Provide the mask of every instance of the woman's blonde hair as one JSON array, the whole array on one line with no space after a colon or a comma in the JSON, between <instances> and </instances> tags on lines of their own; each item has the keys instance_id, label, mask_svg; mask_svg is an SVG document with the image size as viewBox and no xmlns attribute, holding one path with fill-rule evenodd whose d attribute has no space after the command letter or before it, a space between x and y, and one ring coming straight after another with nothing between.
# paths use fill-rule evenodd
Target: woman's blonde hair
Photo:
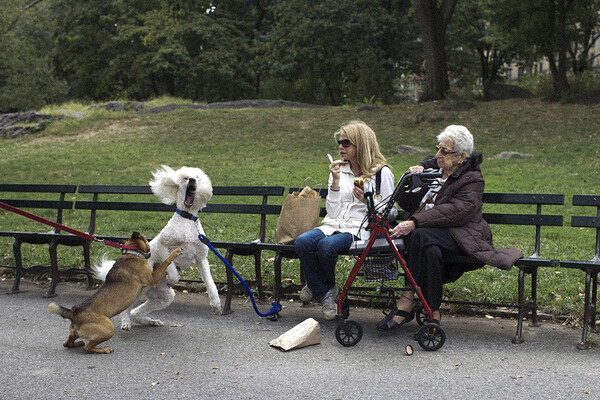
<instances>
[{"instance_id":1,"label":"woman's blonde hair","mask_svg":"<svg viewBox=\"0 0 600 400\"><path fill-rule=\"evenodd\" d=\"M370 176L378 171L384 166L387 165L387 161L381 152L375 133L368 125L361 121L351 121L342 126L334 135L336 140L340 138L341 134L345 133L347 137L356 148L356 156L362 176Z\"/></svg>"}]
</instances>

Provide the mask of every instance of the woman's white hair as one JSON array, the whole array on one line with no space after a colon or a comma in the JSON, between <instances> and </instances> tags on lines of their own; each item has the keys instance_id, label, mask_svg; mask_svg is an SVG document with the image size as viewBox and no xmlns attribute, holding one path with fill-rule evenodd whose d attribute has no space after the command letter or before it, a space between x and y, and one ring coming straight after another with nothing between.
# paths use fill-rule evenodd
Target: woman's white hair
<instances>
[{"instance_id":1,"label":"woman's white hair","mask_svg":"<svg viewBox=\"0 0 600 400\"><path fill-rule=\"evenodd\" d=\"M474 143L472 135L467 128L461 125L448 125L437 137L438 143L444 140L448 140L454 143L454 150L457 154L466 153L466 157L470 157L473 151Z\"/></svg>"}]
</instances>

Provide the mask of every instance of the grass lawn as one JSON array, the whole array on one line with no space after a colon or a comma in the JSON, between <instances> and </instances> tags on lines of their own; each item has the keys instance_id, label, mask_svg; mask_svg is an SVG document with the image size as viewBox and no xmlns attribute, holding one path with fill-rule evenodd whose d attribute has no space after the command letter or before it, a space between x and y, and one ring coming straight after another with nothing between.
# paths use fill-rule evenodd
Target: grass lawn
<instances>
[{"instance_id":1,"label":"grass lawn","mask_svg":"<svg viewBox=\"0 0 600 400\"><path fill-rule=\"evenodd\" d=\"M488 192L565 193L565 206L548 207L545 212L564 215L565 227L543 229L542 256L561 259L589 259L593 257L595 237L591 229L569 228L570 216L576 214L595 215L595 210L571 207L572 194L600 194L600 106L567 105L530 99L479 103L469 111L441 111L435 103L386 106L360 112L354 107L254 109L183 109L161 114L99 111L77 103L52 107L41 112L57 113L60 108L85 112L85 119L64 118L51 123L45 131L17 139L0 139L0 169L4 183L133 184L147 184L154 169L163 164L176 168L184 165L202 168L211 178L214 185L272 185L325 187L328 178L327 153L338 154L333 134L343 123L355 119L363 120L375 130L385 155L398 179L409 166L417 164L424 154L404 155L393 153L397 145L411 145L425 148L433 155L437 134L448 124L466 125L474 135L476 149L484 153L483 172ZM542 312L579 317L582 312L584 272L559 269L540 269L537 303ZM493 302L516 302L516 270L506 272L486 267L467 274L445 288L447 299ZM254 240L258 229L258 219L254 216L241 218L207 214L202 221L208 236L216 240ZM101 218L97 233L129 235L135 229L149 236L157 234L170 215L111 215L106 213ZM493 226L495 246L514 246L528 256L533 250L533 228ZM46 227L0 210L1 229L36 231ZM47 262L47 247L26 245L23 253L27 264ZM59 259L64 267L80 266L82 257L74 249L60 248ZM86 230L87 213L68 212L64 223L76 229ZM1 238L0 243L0 263L14 265L11 239ZM284 279L296 281L299 267L297 261L285 261ZM253 266L251 258L241 258L234 263L242 276L250 276ZM525 153L532 157L506 160L495 157L504 150ZM118 254L99 244L92 247L94 261L99 260L105 252L114 257ZM350 260L341 260L338 270L339 283L344 281L351 266ZM224 266L211 254L216 280L224 280ZM272 218L268 225L269 240L273 241L276 218ZM272 272L265 268L267 283L272 284ZM197 275L195 268L184 274L193 278ZM485 212L494 212L494 205L486 206ZM265 254L265 266L273 254Z\"/></svg>"}]
</instances>

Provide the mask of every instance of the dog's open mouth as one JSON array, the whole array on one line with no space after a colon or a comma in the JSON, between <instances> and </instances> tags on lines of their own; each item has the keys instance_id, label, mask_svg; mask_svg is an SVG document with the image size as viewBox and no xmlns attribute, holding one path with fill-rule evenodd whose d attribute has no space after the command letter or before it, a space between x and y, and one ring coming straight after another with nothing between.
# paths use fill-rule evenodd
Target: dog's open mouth
<instances>
[{"instance_id":1,"label":"dog's open mouth","mask_svg":"<svg viewBox=\"0 0 600 400\"><path fill-rule=\"evenodd\" d=\"M192 207L194 201L194 197L196 188L196 180L192 178L188 178L188 182L184 204L188 208Z\"/></svg>"}]
</instances>

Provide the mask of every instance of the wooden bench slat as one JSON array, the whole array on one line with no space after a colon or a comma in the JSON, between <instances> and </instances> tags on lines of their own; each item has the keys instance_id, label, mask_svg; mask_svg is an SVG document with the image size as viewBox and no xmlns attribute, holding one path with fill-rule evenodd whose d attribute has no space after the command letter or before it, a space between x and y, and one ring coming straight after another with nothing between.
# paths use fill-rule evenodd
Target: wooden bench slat
<instances>
[{"instance_id":1,"label":"wooden bench slat","mask_svg":"<svg viewBox=\"0 0 600 400\"><path fill-rule=\"evenodd\" d=\"M56 209L54 210L63 209L73 209L73 201L47 200L24 200L4 199L0 199L4 203L12 206L18 208L33 208Z\"/></svg>"},{"instance_id":2,"label":"wooden bench slat","mask_svg":"<svg viewBox=\"0 0 600 400\"><path fill-rule=\"evenodd\" d=\"M223 195L230 196L279 196L283 195L284 187L280 186L213 186L213 196ZM80 193L117 194L146 194L153 195L150 185L80 185L78 191Z\"/></svg>"},{"instance_id":3,"label":"wooden bench slat","mask_svg":"<svg viewBox=\"0 0 600 400\"><path fill-rule=\"evenodd\" d=\"M149 185L80 185L78 189L78 193L86 193L111 194L153 194Z\"/></svg>"},{"instance_id":4,"label":"wooden bench slat","mask_svg":"<svg viewBox=\"0 0 600 400\"><path fill-rule=\"evenodd\" d=\"M552 205L564 205L564 194L540 194L518 193L506 193L484 192L483 195L483 203L491 203L498 204L496 203L509 204L529 204Z\"/></svg>"},{"instance_id":5,"label":"wooden bench slat","mask_svg":"<svg viewBox=\"0 0 600 400\"><path fill-rule=\"evenodd\" d=\"M175 212L177 206L173 205L169 205L161 203L141 202L104 201L76 201L75 205L75 209L88 210L99 210L132 211L150 211L171 212Z\"/></svg>"},{"instance_id":6,"label":"wooden bench slat","mask_svg":"<svg viewBox=\"0 0 600 400\"><path fill-rule=\"evenodd\" d=\"M78 201L74 204L76 209L89 210L135 211L154 212L176 212L176 206L161 203L143 202L100 201ZM225 213L248 214L258 214L279 215L282 206L276 205L263 205L241 204L216 204L210 203L199 213Z\"/></svg>"},{"instance_id":7,"label":"wooden bench slat","mask_svg":"<svg viewBox=\"0 0 600 400\"><path fill-rule=\"evenodd\" d=\"M26 192L47 193L76 193L77 185L63 184L0 184L0 192L17 192L22 193Z\"/></svg>"},{"instance_id":8,"label":"wooden bench slat","mask_svg":"<svg viewBox=\"0 0 600 400\"><path fill-rule=\"evenodd\" d=\"M225 213L248 214L256 214L279 215L281 210L281 206L277 205L264 205L242 204L217 204L209 203L205 208L201 210L201 213Z\"/></svg>"},{"instance_id":9,"label":"wooden bench slat","mask_svg":"<svg viewBox=\"0 0 600 400\"><path fill-rule=\"evenodd\" d=\"M574 227L583 227L596 228L600 228L600 219L599 217L589 216L572 216L571 219L571 226Z\"/></svg>"},{"instance_id":10,"label":"wooden bench slat","mask_svg":"<svg viewBox=\"0 0 600 400\"><path fill-rule=\"evenodd\" d=\"M598 195L574 195L572 201L574 206L596 206L600 207L600 196Z\"/></svg>"},{"instance_id":11,"label":"wooden bench slat","mask_svg":"<svg viewBox=\"0 0 600 400\"><path fill-rule=\"evenodd\" d=\"M483 216L486 221L491 224L527 225L556 226L563 226L563 215L547 215L525 214L512 214L490 213L483 213Z\"/></svg>"}]
</instances>

